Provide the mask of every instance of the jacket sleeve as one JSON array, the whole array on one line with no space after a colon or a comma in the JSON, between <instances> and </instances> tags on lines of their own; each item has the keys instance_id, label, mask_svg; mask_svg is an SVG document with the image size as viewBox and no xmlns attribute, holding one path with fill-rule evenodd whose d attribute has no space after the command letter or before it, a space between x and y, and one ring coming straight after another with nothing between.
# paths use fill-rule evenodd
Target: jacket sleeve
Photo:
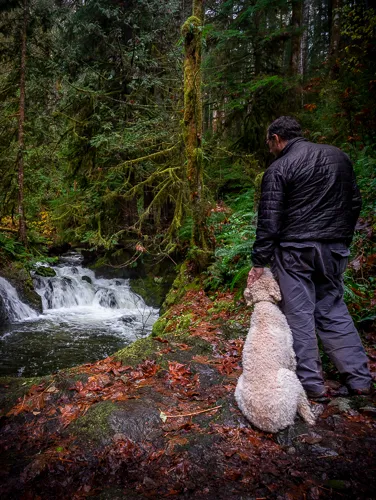
<instances>
[{"instance_id":1,"label":"jacket sleeve","mask_svg":"<svg viewBox=\"0 0 376 500\"><path fill-rule=\"evenodd\" d=\"M261 197L258 212L258 218L255 243L254 243L251 257L254 267L264 267L270 263L274 252L274 249L278 241L281 227L284 207L285 193L285 188L286 182L278 168L269 167L263 177L261 188Z\"/></svg>"}]
</instances>

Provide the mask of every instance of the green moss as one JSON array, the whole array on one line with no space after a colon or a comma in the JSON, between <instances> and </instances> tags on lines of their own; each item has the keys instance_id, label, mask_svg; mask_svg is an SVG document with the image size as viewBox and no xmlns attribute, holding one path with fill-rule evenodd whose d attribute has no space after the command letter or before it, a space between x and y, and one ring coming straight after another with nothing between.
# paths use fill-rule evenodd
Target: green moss
<instances>
[{"instance_id":1,"label":"green moss","mask_svg":"<svg viewBox=\"0 0 376 500\"><path fill-rule=\"evenodd\" d=\"M168 321L167 318L163 317L161 317L154 323L152 331L152 337L160 337L164 332Z\"/></svg>"},{"instance_id":2,"label":"green moss","mask_svg":"<svg viewBox=\"0 0 376 500\"><path fill-rule=\"evenodd\" d=\"M70 433L76 434L79 440L88 440L97 443L104 442L108 440L110 436L110 427L108 422L108 418L111 413L118 408L116 404L109 401L104 401L96 404L89 408L88 412L85 415L80 417L69 426Z\"/></svg>"},{"instance_id":3,"label":"green moss","mask_svg":"<svg viewBox=\"0 0 376 500\"><path fill-rule=\"evenodd\" d=\"M36 269L35 274L39 276L46 277L55 277L56 275L56 273L53 268L41 266Z\"/></svg>"},{"instance_id":4,"label":"green moss","mask_svg":"<svg viewBox=\"0 0 376 500\"><path fill-rule=\"evenodd\" d=\"M190 16L184 23L182 26L181 31L183 37L187 36L188 33L193 33L196 29L202 25L201 21L198 17L194 16Z\"/></svg>"},{"instance_id":5,"label":"green moss","mask_svg":"<svg viewBox=\"0 0 376 500\"><path fill-rule=\"evenodd\" d=\"M0 380L0 415L5 415L17 402L17 400L27 394L29 390L32 385L38 385L44 382L47 384L51 381L51 377L47 377L42 377L25 378L1 377Z\"/></svg>"},{"instance_id":6,"label":"green moss","mask_svg":"<svg viewBox=\"0 0 376 500\"><path fill-rule=\"evenodd\" d=\"M129 365L134 366L140 363L146 359L156 359L157 346L155 340L150 335L149 337L143 338L136 341L132 344L118 351L114 355L115 359L120 360L125 365Z\"/></svg>"},{"instance_id":7,"label":"green moss","mask_svg":"<svg viewBox=\"0 0 376 500\"><path fill-rule=\"evenodd\" d=\"M183 263L180 267L178 274L174 281L170 290L162 306L162 314L168 308L175 304L180 302L184 295L190 290L200 290L200 283L198 278L192 279L189 274L187 270L187 264Z\"/></svg>"},{"instance_id":8,"label":"green moss","mask_svg":"<svg viewBox=\"0 0 376 500\"><path fill-rule=\"evenodd\" d=\"M214 313L225 312L236 312L237 307L233 302L217 300L213 305L214 306L207 311L212 314Z\"/></svg>"},{"instance_id":9,"label":"green moss","mask_svg":"<svg viewBox=\"0 0 376 500\"><path fill-rule=\"evenodd\" d=\"M160 307L162 304L165 298L169 288L169 283L162 278L151 275L147 275L145 278L133 279L130 280L130 284L131 290L142 297L147 305L154 307Z\"/></svg>"},{"instance_id":10,"label":"green moss","mask_svg":"<svg viewBox=\"0 0 376 500\"><path fill-rule=\"evenodd\" d=\"M42 312L42 306L41 297L35 292L32 280L30 274L21 262L13 262L0 268L0 275L9 281L16 289L22 301L26 302L37 311Z\"/></svg>"},{"instance_id":11,"label":"green moss","mask_svg":"<svg viewBox=\"0 0 376 500\"><path fill-rule=\"evenodd\" d=\"M254 183L255 187L254 194L254 210L257 211L258 205L260 201L261 195L261 188L262 180L264 173L265 172L260 172L255 178Z\"/></svg>"},{"instance_id":12,"label":"green moss","mask_svg":"<svg viewBox=\"0 0 376 500\"><path fill-rule=\"evenodd\" d=\"M180 333L185 333L192 324L192 314L188 312L188 313L183 314L178 317L173 317L169 320L167 322L165 327L166 331L171 332L169 331L174 331L174 334L177 335Z\"/></svg>"}]
</instances>

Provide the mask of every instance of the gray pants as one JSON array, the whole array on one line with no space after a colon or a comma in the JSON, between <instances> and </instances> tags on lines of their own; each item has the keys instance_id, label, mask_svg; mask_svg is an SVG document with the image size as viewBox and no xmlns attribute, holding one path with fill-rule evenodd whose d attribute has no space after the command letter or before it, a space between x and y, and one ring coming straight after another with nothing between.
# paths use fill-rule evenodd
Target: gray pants
<instances>
[{"instance_id":1,"label":"gray pants","mask_svg":"<svg viewBox=\"0 0 376 500\"><path fill-rule=\"evenodd\" d=\"M343 280L342 275L347 265L349 251L345 243L301 242L281 242L275 253L272 269L280 285L282 296L281 308L285 315L292 331L297 362L297 374L306 390L320 393L325 390L315 329L322 342L325 351L329 356L344 379L347 386L353 389L364 389L370 386L371 378L367 365L367 358L358 333L343 300Z\"/></svg>"}]
</instances>

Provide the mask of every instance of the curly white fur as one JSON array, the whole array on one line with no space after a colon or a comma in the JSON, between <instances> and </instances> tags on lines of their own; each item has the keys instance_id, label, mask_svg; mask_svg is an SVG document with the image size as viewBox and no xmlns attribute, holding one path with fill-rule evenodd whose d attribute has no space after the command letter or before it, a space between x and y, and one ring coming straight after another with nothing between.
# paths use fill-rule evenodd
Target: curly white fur
<instances>
[{"instance_id":1,"label":"curly white fur","mask_svg":"<svg viewBox=\"0 0 376 500\"><path fill-rule=\"evenodd\" d=\"M248 305L255 304L254 311L252 315L250 329L243 350L243 372L238 381L235 393L235 397L239 407L248 420L257 427L265 431L274 433L294 423L294 419L297 411L307 423L311 425L315 424L315 418L312 412L305 392L295 372L296 368L296 362L291 331L284 315L276 304L281 298L279 287L270 270L266 268L260 278L249 288L245 290L244 295Z\"/></svg>"}]
</instances>

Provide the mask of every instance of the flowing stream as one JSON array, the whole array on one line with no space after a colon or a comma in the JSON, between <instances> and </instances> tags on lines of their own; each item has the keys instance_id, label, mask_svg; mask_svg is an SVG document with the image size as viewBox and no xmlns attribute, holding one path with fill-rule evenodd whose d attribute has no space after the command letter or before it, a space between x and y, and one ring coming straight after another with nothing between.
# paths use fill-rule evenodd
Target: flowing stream
<instances>
[{"instance_id":1,"label":"flowing stream","mask_svg":"<svg viewBox=\"0 0 376 500\"><path fill-rule=\"evenodd\" d=\"M4 278L0 278L0 295L3 305L7 311L12 324L0 325L0 375L25 376L34 376L48 374L64 368L104 358L117 350L150 333L153 324L158 317L158 310L147 306L141 297L130 291L129 280L118 278L112 279L96 278L95 273L82 267L82 255L73 253L61 258L61 263L54 268L56 277L42 277L34 274L34 288L42 298L43 314L38 314L19 299L17 292Z\"/></svg>"}]
</instances>

